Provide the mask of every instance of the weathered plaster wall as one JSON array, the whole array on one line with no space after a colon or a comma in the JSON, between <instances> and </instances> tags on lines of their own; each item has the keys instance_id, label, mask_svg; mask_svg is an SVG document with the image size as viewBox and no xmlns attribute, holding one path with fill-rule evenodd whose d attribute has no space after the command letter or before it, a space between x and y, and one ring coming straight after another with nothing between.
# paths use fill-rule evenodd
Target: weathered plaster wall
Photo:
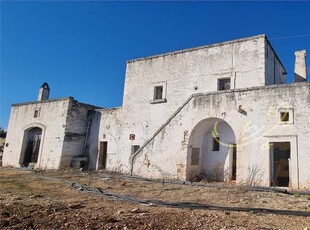
<instances>
[{"instance_id":1,"label":"weathered plaster wall","mask_svg":"<svg viewBox=\"0 0 310 230\"><path fill-rule=\"evenodd\" d=\"M65 128L67 117L67 112L70 100L70 98L63 99L37 102L30 103L18 104L12 106L6 142L9 145L4 149L3 164L5 166L19 166L22 161L23 143L23 139L25 131L26 130L33 127L39 127L43 129L41 141L41 147L38 159L37 167L44 168L57 169L59 166L65 132ZM40 110L40 114L36 119L34 115L35 110Z\"/></svg>"},{"instance_id":2,"label":"weathered plaster wall","mask_svg":"<svg viewBox=\"0 0 310 230\"><path fill-rule=\"evenodd\" d=\"M290 169L292 187L301 189L310 187L310 183L309 179L310 171L306 165L310 163L308 138L310 138L309 128L310 124L306 114L310 112L309 99L308 101L310 85L306 83L277 87L273 86L248 89L231 92L222 92L211 94L196 95L138 155L134 162L134 174L150 177L164 177L184 179L189 179L188 177L191 173L191 168L188 164L190 160L189 152L187 146L189 138L185 134L190 135L194 127L201 121L207 118L214 117L225 120L232 128L236 137L237 147L237 182L242 183L256 185L270 185L270 153L269 142L284 141L291 141L291 162ZM288 108L292 109L294 119L292 123L284 124L280 123L279 109ZM239 104L246 111L246 115L238 112ZM298 141L298 149L296 145Z\"/></svg>"},{"instance_id":3,"label":"weathered plaster wall","mask_svg":"<svg viewBox=\"0 0 310 230\"><path fill-rule=\"evenodd\" d=\"M87 146L85 142L86 137L90 128L90 123L88 117L89 113L94 107L81 103L70 97L68 98L28 103L13 105L11 112L7 139L8 147L5 148L4 157L4 166L19 166L23 161L24 154L26 145L24 136L27 130L34 127L42 128L41 145L36 168L57 169L66 167L70 167L71 163L72 157L87 155ZM39 110L39 117L34 117L35 110Z\"/></svg>"},{"instance_id":4,"label":"weathered plaster wall","mask_svg":"<svg viewBox=\"0 0 310 230\"><path fill-rule=\"evenodd\" d=\"M89 158L88 161L88 165L89 169L94 170L96 169L98 154L98 143L100 139L99 131L100 127L101 119L101 110L93 110L89 113L89 117L90 125L89 134L87 139L86 154Z\"/></svg>"},{"instance_id":5,"label":"weathered plaster wall","mask_svg":"<svg viewBox=\"0 0 310 230\"><path fill-rule=\"evenodd\" d=\"M242 88L265 85L265 35L255 37L217 44L209 46L170 53L153 57L129 61L127 65L123 102L124 118L126 122L131 121L137 124L137 119L148 124L148 129L152 131L156 129L187 99L194 93L210 92L218 90L218 79L223 78L231 78L231 88ZM150 104L154 94L154 86L163 84L166 103Z\"/></svg>"},{"instance_id":6,"label":"weathered plaster wall","mask_svg":"<svg viewBox=\"0 0 310 230\"><path fill-rule=\"evenodd\" d=\"M265 52L266 57L265 61L266 71L266 77L265 84L268 85L278 84L282 84L286 83L286 71L283 66L277 55L273 49L268 41L266 39L265 44Z\"/></svg>"},{"instance_id":7,"label":"weathered plaster wall","mask_svg":"<svg viewBox=\"0 0 310 230\"><path fill-rule=\"evenodd\" d=\"M108 141L107 154L107 158L106 169L110 171L123 172L127 172L128 162L130 151L130 147L129 136L130 130L128 130L128 124L122 118L122 108L113 108L111 109L101 110L101 117L99 133L99 142ZM99 163L97 162L97 168Z\"/></svg>"},{"instance_id":8,"label":"weathered plaster wall","mask_svg":"<svg viewBox=\"0 0 310 230\"><path fill-rule=\"evenodd\" d=\"M86 144L85 142L87 133L89 129L87 124L91 125L88 117L90 108L86 107L82 105L78 102L74 100L70 100L67 115L65 129L65 133L61 160L60 167L68 167L71 163L72 157L78 156L82 156L86 155Z\"/></svg>"},{"instance_id":9,"label":"weathered plaster wall","mask_svg":"<svg viewBox=\"0 0 310 230\"><path fill-rule=\"evenodd\" d=\"M182 51L131 61L127 65L123 108L101 111L101 118L99 136L99 141L108 141L108 156L107 169L127 173L131 172L131 147L136 144L141 146L164 124L160 132L143 149L134 160L133 174L156 178L166 177L187 180L193 173L206 172L210 170L205 167L202 171L201 165L206 165L211 153L203 150L208 148L208 135L204 134L200 141L204 143L201 147L201 158L200 166L190 166L190 147L189 141L193 128L201 121L212 117L222 119L232 127L238 145L237 150L238 163L237 178L238 183L257 185L270 185L270 156L269 142L276 140L289 140L292 144L291 149L292 153L290 170L293 187L309 187L307 180L309 173L299 170L300 166L299 160L306 157L305 146L301 151L297 145L304 136L300 137L297 129L304 130L300 133L307 133L308 120L300 123L279 124L279 110L288 108L292 110L294 116L304 112L303 107L295 107L305 99L308 91L302 96L296 96L300 89L304 89L309 85L300 85L262 87L266 85L285 83L285 70L264 36L224 43L223 44ZM237 90L217 92L217 79L230 76L232 87ZM156 85L164 85L164 103L151 103ZM226 148L227 158L224 163L224 170L229 169L232 157ZM129 140L129 134L135 134L135 140ZM299 119L305 118L303 113ZM255 86L261 88L246 88ZM301 145L307 145L305 140ZM195 94L194 98L190 97Z\"/></svg>"}]
</instances>

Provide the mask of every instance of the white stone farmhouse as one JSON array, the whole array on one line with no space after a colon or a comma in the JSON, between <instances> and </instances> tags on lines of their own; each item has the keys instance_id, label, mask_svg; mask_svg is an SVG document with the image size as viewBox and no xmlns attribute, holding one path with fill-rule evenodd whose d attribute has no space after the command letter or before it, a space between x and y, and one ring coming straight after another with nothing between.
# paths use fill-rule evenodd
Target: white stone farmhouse
<instances>
[{"instance_id":1,"label":"white stone farmhouse","mask_svg":"<svg viewBox=\"0 0 310 230\"><path fill-rule=\"evenodd\" d=\"M102 169L153 178L164 178L184 180L190 180L198 174L203 174L210 180L222 181L235 180L239 184L288 187L299 190L310 189L310 85L306 80L307 76L305 51L296 51L295 76L295 83L286 84L286 70L265 35L251 37L127 61L123 105L117 108L105 109L78 102L71 97L58 99L48 99L49 87L45 82L40 89L38 101L12 105L11 113L3 159L3 166L25 166L46 169L58 169L73 166L83 166L87 165L89 169L98 170Z\"/></svg>"}]
</instances>

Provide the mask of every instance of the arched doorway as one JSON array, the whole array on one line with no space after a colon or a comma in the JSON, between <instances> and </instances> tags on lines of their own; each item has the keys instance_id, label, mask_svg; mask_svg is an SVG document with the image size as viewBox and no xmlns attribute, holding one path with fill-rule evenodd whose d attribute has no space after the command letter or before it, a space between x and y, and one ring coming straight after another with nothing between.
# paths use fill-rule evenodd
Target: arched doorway
<instances>
[{"instance_id":1,"label":"arched doorway","mask_svg":"<svg viewBox=\"0 0 310 230\"><path fill-rule=\"evenodd\" d=\"M40 150L41 140L42 133L42 129L37 127L35 127L25 131L24 136L24 145L25 145L23 157L22 165L28 167L30 163L31 164L35 164L37 163Z\"/></svg>"},{"instance_id":2,"label":"arched doorway","mask_svg":"<svg viewBox=\"0 0 310 230\"><path fill-rule=\"evenodd\" d=\"M230 125L222 119L216 118L209 118L199 122L192 131L189 139L187 163L187 180L191 180L196 174L203 174L210 180L219 181L236 180L237 151L235 134Z\"/></svg>"}]
</instances>

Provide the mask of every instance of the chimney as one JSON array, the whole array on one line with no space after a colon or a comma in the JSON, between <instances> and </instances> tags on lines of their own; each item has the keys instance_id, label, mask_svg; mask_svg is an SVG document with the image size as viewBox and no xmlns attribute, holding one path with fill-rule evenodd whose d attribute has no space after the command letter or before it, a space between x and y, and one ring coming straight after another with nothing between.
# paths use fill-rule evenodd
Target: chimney
<instances>
[{"instance_id":1,"label":"chimney","mask_svg":"<svg viewBox=\"0 0 310 230\"><path fill-rule=\"evenodd\" d=\"M49 98L50 89L48 83L44 82L40 88L39 90L38 101L42 101L50 99Z\"/></svg>"},{"instance_id":2,"label":"chimney","mask_svg":"<svg viewBox=\"0 0 310 230\"><path fill-rule=\"evenodd\" d=\"M294 78L295 82L305 82L307 79L307 74L306 57L306 50L302 50L300 51L296 51L295 54L295 61Z\"/></svg>"}]
</instances>

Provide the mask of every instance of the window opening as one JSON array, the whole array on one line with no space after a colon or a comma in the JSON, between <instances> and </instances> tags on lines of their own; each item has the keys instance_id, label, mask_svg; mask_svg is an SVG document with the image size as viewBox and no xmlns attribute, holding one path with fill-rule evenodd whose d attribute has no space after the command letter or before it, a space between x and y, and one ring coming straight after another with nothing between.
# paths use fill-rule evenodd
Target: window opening
<instances>
[{"instance_id":1,"label":"window opening","mask_svg":"<svg viewBox=\"0 0 310 230\"><path fill-rule=\"evenodd\" d=\"M227 78L223 79L219 79L218 82L218 90L227 90L231 88L230 85L230 78Z\"/></svg>"},{"instance_id":2,"label":"window opening","mask_svg":"<svg viewBox=\"0 0 310 230\"><path fill-rule=\"evenodd\" d=\"M282 123L283 122L288 122L289 120L289 112L281 112L280 115Z\"/></svg>"},{"instance_id":3,"label":"window opening","mask_svg":"<svg viewBox=\"0 0 310 230\"><path fill-rule=\"evenodd\" d=\"M163 86L155 86L154 91L154 100L159 100L163 98Z\"/></svg>"},{"instance_id":4,"label":"window opening","mask_svg":"<svg viewBox=\"0 0 310 230\"><path fill-rule=\"evenodd\" d=\"M212 151L219 151L220 149L220 138L218 137L213 137L213 146Z\"/></svg>"}]
</instances>

